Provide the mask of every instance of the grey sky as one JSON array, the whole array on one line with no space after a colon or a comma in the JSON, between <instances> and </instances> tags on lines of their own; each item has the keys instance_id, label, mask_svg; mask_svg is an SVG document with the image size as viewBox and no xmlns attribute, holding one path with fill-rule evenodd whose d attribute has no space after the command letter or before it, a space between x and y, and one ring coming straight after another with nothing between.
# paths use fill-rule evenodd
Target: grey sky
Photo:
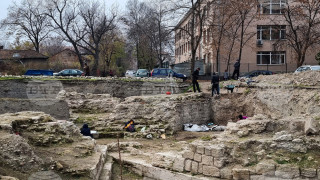
<instances>
[{"instance_id":1,"label":"grey sky","mask_svg":"<svg viewBox=\"0 0 320 180\"><path fill-rule=\"evenodd\" d=\"M98 0L105 3L107 9L111 8L110 9L114 7L118 9L118 13L121 14L124 12L126 5L126 4L128 0ZM0 21L7 17L7 10L10 5L13 5L13 2L19 2L22 0L0 0ZM0 44L3 45L7 46L7 43L11 42L13 40L12 37L7 37L6 35L6 31L0 31Z\"/></svg>"}]
</instances>

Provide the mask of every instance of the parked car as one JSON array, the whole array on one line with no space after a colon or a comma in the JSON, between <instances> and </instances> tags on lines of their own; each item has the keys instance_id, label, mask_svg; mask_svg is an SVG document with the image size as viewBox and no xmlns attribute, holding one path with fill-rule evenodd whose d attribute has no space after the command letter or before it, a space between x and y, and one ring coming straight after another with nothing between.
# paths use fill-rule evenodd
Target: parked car
<instances>
[{"instance_id":1,"label":"parked car","mask_svg":"<svg viewBox=\"0 0 320 180\"><path fill-rule=\"evenodd\" d=\"M168 77L170 76L178 78L185 80L187 79L187 76L183 74L180 74L175 72L171 69L161 68L156 68L152 70L151 73L151 77Z\"/></svg>"},{"instance_id":2,"label":"parked car","mask_svg":"<svg viewBox=\"0 0 320 180\"><path fill-rule=\"evenodd\" d=\"M250 78L255 77L261 75L271 75L276 73L266 70L254 70L256 71L252 71L247 73L243 76L241 77Z\"/></svg>"},{"instance_id":3,"label":"parked car","mask_svg":"<svg viewBox=\"0 0 320 180\"><path fill-rule=\"evenodd\" d=\"M53 71L51 70L27 70L25 74L23 75L35 76L39 76L43 75L44 76L53 76Z\"/></svg>"},{"instance_id":4,"label":"parked car","mask_svg":"<svg viewBox=\"0 0 320 180\"><path fill-rule=\"evenodd\" d=\"M135 77L136 73L136 71L134 70L127 70L125 74L125 77Z\"/></svg>"},{"instance_id":5,"label":"parked car","mask_svg":"<svg viewBox=\"0 0 320 180\"><path fill-rule=\"evenodd\" d=\"M80 70L76 69L65 69L57 73L53 73L54 76L80 76L84 75L84 72Z\"/></svg>"},{"instance_id":6,"label":"parked car","mask_svg":"<svg viewBox=\"0 0 320 180\"><path fill-rule=\"evenodd\" d=\"M149 73L150 74L148 70L146 69L139 69L136 71L136 75L134 76L139 77L149 77Z\"/></svg>"},{"instance_id":7,"label":"parked car","mask_svg":"<svg viewBox=\"0 0 320 180\"><path fill-rule=\"evenodd\" d=\"M296 69L295 73L306 71L311 70L320 70L320 65L312 65L314 66L308 65L303 65L305 66L300 66L300 67Z\"/></svg>"}]
</instances>

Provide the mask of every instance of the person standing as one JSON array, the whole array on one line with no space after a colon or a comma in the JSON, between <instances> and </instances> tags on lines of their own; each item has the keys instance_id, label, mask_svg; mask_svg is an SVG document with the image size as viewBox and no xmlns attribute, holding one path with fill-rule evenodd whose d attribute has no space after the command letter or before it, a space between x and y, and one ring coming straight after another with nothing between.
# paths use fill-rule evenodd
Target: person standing
<instances>
[{"instance_id":1,"label":"person standing","mask_svg":"<svg viewBox=\"0 0 320 180\"><path fill-rule=\"evenodd\" d=\"M228 70L226 69L224 73L224 79L226 82L229 78Z\"/></svg>"},{"instance_id":2,"label":"person standing","mask_svg":"<svg viewBox=\"0 0 320 180\"><path fill-rule=\"evenodd\" d=\"M196 92L195 85L197 88L198 92L201 92L200 89L198 81L200 68L199 67L193 72L192 77L193 88L194 92Z\"/></svg>"},{"instance_id":3,"label":"person standing","mask_svg":"<svg viewBox=\"0 0 320 180\"><path fill-rule=\"evenodd\" d=\"M240 64L240 60L238 58L236 62L234 65L234 71L232 77L234 79L235 79L234 76L237 75L237 78L236 79L240 78L239 77Z\"/></svg>"},{"instance_id":4,"label":"person standing","mask_svg":"<svg viewBox=\"0 0 320 180\"><path fill-rule=\"evenodd\" d=\"M84 65L84 70L85 76L90 76L90 69L88 65L87 64L86 62Z\"/></svg>"},{"instance_id":5,"label":"person standing","mask_svg":"<svg viewBox=\"0 0 320 180\"><path fill-rule=\"evenodd\" d=\"M212 81L211 79L212 89L212 97L214 94L214 92L216 92L218 96L220 94L219 81L219 75L217 73L213 72Z\"/></svg>"}]
</instances>

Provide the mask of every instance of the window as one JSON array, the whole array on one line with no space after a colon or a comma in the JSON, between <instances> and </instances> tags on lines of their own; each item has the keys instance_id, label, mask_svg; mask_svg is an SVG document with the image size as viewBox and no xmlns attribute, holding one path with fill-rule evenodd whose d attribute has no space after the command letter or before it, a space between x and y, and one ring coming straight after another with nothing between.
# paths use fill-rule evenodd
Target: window
<instances>
[{"instance_id":1,"label":"window","mask_svg":"<svg viewBox=\"0 0 320 180\"><path fill-rule=\"evenodd\" d=\"M262 51L257 53L257 64L260 65L277 65L284 64L285 62L285 52L283 51L279 52L267 51Z\"/></svg>"},{"instance_id":2,"label":"window","mask_svg":"<svg viewBox=\"0 0 320 180\"><path fill-rule=\"evenodd\" d=\"M262 14L282 14L284 13L284 9L287 2L287 0L259 0L258 12L260 12Z\"/></svg>"},{"instance_id":3,"label":"window","mask_svg":"<svg viewBox=\"0 0 320 180\"><path fill-rule=\"evenodd\" d=\"M285 39L286 37L286 26L284 25L260 25L258 26L257 27L257 39L260 40L274 40Z\"/></svg>"}]
</instances>

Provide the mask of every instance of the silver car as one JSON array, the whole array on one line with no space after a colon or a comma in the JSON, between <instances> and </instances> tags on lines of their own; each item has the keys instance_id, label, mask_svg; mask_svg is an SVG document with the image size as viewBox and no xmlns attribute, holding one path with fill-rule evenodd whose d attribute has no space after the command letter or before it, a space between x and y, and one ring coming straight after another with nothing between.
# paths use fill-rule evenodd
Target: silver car
<instances>
[{"instance_id":1,"label":"silver car","mask_svg":"<svg viewBox=\"0 0 320 180\"><path fill-rule=\"evenodd\" d=\"M303 65L305 66L300 66L300 67L296 69L295 73L306 71L313 70L320 70L320 65Z\"/></svg>"},{"instance_id":2,"label":"silver car","mask_svg":"<svg viewBox=\"0 0 320 180\"><path fill-rule=\"evenodd\" d=\"M125 74L125 77L135 77L136 73L136 71L134 70L127 70Z\"/></svg>"}]
</instances>

